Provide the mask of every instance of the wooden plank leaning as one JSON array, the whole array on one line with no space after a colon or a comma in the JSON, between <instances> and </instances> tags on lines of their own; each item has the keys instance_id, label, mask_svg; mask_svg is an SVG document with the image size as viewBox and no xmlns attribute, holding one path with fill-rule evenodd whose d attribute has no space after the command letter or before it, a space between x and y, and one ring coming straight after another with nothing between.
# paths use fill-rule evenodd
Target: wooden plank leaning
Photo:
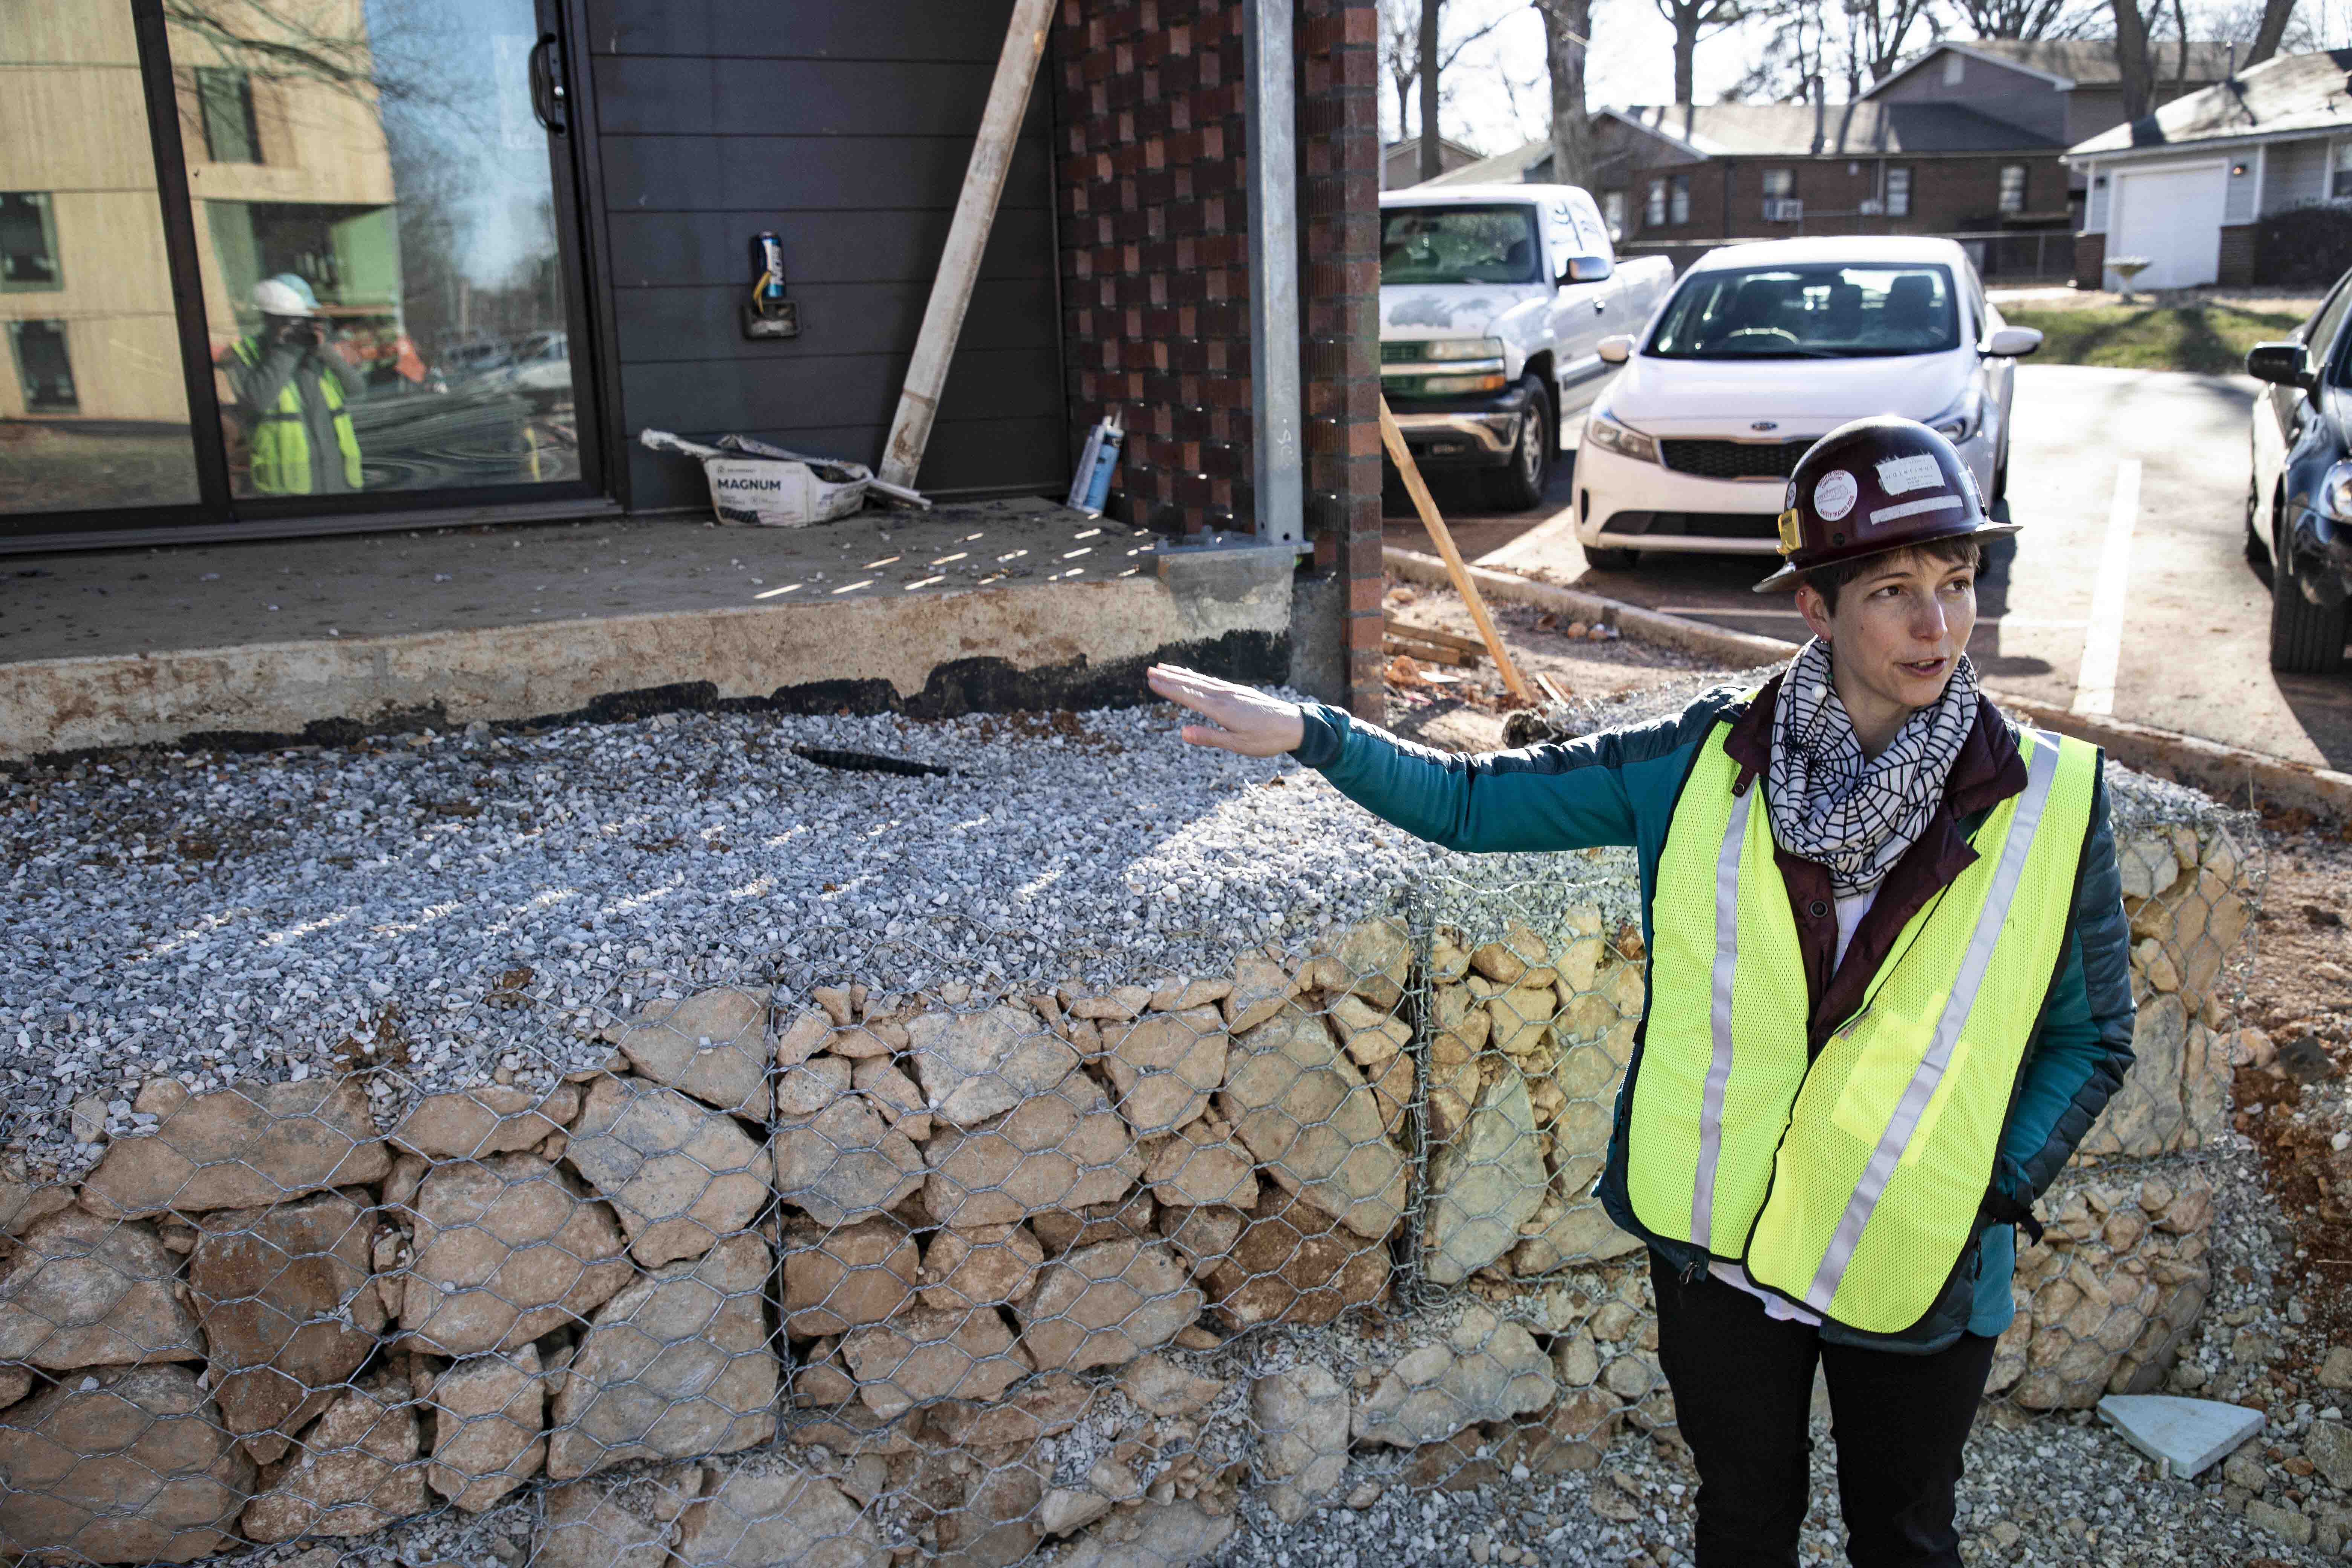
<instances>
[{"instance_id":1,"label":"wooden plank leaning","mask_svg":"<svg viewBox=\"0 0 2352 1568\"><path fill-rule=\"evenodd\" d=\"M1535 700L1504 647L1477 587L1473 581L1414 462L1383 395L1378 405L1382 443L1396 468L1423 524L1446 563L1453 584L1460 594L1511 696L1526 703Z\"/></svg>"}]
</instances>

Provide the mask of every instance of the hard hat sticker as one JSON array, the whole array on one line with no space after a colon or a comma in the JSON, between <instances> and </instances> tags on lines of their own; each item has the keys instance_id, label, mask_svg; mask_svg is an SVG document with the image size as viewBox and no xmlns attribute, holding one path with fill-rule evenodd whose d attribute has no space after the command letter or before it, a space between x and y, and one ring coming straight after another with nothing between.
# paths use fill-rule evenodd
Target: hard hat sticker
<instances>
[{"instance_id":1,"label":"hard hat sticker","mask_svg":"<svg viewBox=\"0 0 2352 1568\"><path fill-rule=\"evenodd\" d=\"M1874 510L1869 516L1869 522L1874 526L1924 513L1963 509L1964 503L1958 496L1944 495L1904 503Z\"/></svg>"},{"instance_id":2,"label":"hard hat sticker","mask_svg":"<svg viewBox=\"0 0 2352 1568\"><path fill-rule=\"evenodd\" d=\"M1916 489L1946 488L1941 468L1933 455L1925 453L1886 459L1875 465L1882 489L1890 497Z\"/></svg>"},{"instance_id":3,"label":"hard hat sticker","mask_svg":"<svg viewBox=\"0 0 2352 1568\"><path fill-rule=\"evenodd\" d=\"M1835 469L1827 474L1817 483L1813 494L1814 510L1826 521L1841 521L1852 511L1858 497L1858 484L1852 473L1843 469Z\"/></svg>"}]
</instances>

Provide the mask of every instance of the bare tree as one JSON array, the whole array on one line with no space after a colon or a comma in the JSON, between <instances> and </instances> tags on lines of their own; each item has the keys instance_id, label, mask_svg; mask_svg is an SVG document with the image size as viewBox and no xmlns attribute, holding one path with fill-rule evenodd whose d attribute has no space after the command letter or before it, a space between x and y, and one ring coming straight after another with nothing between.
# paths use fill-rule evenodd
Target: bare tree
<instances>
[{"instance_id":1,"label":"bare tree","mask_svg":"<svg viewBox=\"0 0 2352 1568\"><path fill-rule=\"evenodd\" d=\"M1439 41L1444 0L1422 0L1417 45L1420 104L1418 176L1424 182L1434 178L1444 171L1440 131L1440 75L1442 68Z\"/></svg>"},{"instance_id":2,"label":"bare tree","mask_svg":"<svg viewBox=\"0 0 2352 1568\"><path fill-rule=\"evenodd\" d=\"M1857 98L1864 86L1887 75L1905 50L1910 34L1925 21L1932 32L1937 21L1927 0L1845 0L1843 9L1844 30L1843 52L1847 100Z\"/></svg>"},{"instance_id":3,"label":"bare tree","mask_svg":"<svg viewBox=\"0 0 2352 1568\"><path fill-rule=\"evenodd\" d=\"M1385 6L1384 65L1396 95L1399 138L1417 134L1421 142L1419 179L1428 179L1443 172L1440 154L1442 88L1444 76L1468 47L1493 33L1505 18L1501 15L1446 45L1441 41L1434 56L1435 68L1428 68L1424 46L1429 36L1440 27L1444 0L1429 0L1418 5L1412 0L1390 0ZM1421 110L1417 130L1413 110L1417 97Z\"/></svg>"},{"instance_id":4,"label":"bare tree","mask_svg":"<svg viewBox=\"0 0 2352 1568\"><path fill-rule=\"evenodd\" d=\"M2252 45L2247 53L2243 64L2250 66L2269 59L2277 54L2285 37L2294 10L2294 0L2263 0L2261 16Z\"/></svg>"},{"instance_id":5,"label":"bare tree","mask_svg":"<svg viewBox=\"0 0 2352 1568\"><path fill-rule=\"evenodd\" d=\"M1675 102L1690 103L1694 98L1695 49L1703 36L1739 23L1747 14L1741 0L1654 0L1662 15L1669 21L1675 31Z\"/></svg>"},{"instance_id":6,"label":"bare tree","mask_svg":"<svg viewBox=\"0 0 2352 1568\"><path fill-rule=\"evenodd\" d=\"M1531 0L1543 24L1550 83L1550 136L1553 152L1554 182L1591 188L1595 172L1595 148L1591 119L1586 107L1586 67L1591 37L1591 0Z\"/></svg>"},{"instance_id":7,"label":"bare tree","mask_svg":"<svg viewBox=\"0 0 2352 1568\"><path fill-rule=\"evenodd\" d=\"M2150 55L2149 20L2141 14L2137 0L2111 0L2110 7L2114 19L2122 108L2126 121L2137 121L2150 111L2154 99L2154 63ZM2163 0L2155 0L2159 10Z\"/></svg>"},{"instance_id":8,"label":"bare tree","mask_svg":"<svg viewBox=\"0 0 2352 1568\"><path fill-rule=\"evenodd\" d=\"M2080 36L2099 17L2101 7L2095 3L2085 5L2080 0L1958 0L1958 15L1971 35L1979 38L2031 40L2068 38Z\"/></svg>"}]
</instances>

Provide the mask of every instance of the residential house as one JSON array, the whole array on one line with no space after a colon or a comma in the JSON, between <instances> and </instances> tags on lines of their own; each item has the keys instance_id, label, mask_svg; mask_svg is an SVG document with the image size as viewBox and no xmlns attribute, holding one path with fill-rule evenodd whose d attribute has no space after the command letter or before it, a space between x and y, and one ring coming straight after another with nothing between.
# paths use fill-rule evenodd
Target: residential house
<instances>
[{"instance_id":1,"label":"residential house","mask_svg":"<svg viewBox=\"0 0 2352 1568\"><path fill-rule=\"evenodd\" d=\"M2104 41L1941 40L1860 94L1864 100L1889 103L1960 103L1991 118L2068 147L2124 122L2121 75L2113 42ZM2154 45L2155 101L2159 105L2213 85L2227 77L2238 53L2237 44L2191 41L2184 54L2179 43ZM2079 178L2072 178L2068 193L2079 227L2086 188Z\"/></svg>"},{"instance_id":2,"label":"residential house","mask_svg":"<svg viewBox=\"0 0 2352 1568\"><path fill-rule=\"evenodd\" d=\"M2137 288L2181 288L2210 283L2239 285L2261 282L2263 270L2255 242L2257 220L2302 204L2352 201L2352 49L2273 58L2202 91L2167 104L2149 116L2087 138L2070 149L2066 160L2090 187L2077 273L2086 280L2106 275L2109 258L2129 256L2149 263L2132 281Z\"/></svg>"},{"instance_id":3,"label":"residential house","mask_svg":"<svg viewBox=\"0 0 2352 1568\"><path fill-rule=\"evenodd\" d=\"M1960 104L1864 101L1838 104L1735 103L1633 107L1596 115L1599 195L1605 215L1625 245L1650 249L1699 247L1729 239L1830 234L1947 234L2050 228L2067 224L2062 142ZM1998 258L1988 252L1980 260L1991 271Z\"/></svg>"},{"instance_id":4,"label":"residential house","mask_svg":"<svg viewBox=\"0 0 2352 1568\"><path fill-rule=\"evenodd\" d=\"M1381 189L1395 189L1421 183L1419 174L1421 144L1419 137L1410 137L1389 143L1381 151ZM1461 143L1441 136L1438 146L1441 174L1480 161L1482 154Z\"/></svg>"}]
</instances>

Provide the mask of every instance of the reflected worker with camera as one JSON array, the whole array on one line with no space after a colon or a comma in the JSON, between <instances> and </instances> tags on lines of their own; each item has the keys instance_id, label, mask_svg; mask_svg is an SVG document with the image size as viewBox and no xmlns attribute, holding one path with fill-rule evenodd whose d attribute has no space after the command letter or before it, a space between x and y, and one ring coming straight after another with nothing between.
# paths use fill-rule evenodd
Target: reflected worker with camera
<instances>
[{"instance_id":1,"label":"reflected worker with camera","mask_svg":"<svg viewBox=\"0 0 2352 1568\"><path fill-rule=\"evenodd\" d=\"M225 349L215 363L227 378L248 459L251 492L267 495L311 495L357 491L362 488L362 458L349 407L363 395L364 379L331 340L331 330L308 281L289 271L263 280L254 290L254 302L261 313L260 328Z\"/></svg>"}]
</instances>

